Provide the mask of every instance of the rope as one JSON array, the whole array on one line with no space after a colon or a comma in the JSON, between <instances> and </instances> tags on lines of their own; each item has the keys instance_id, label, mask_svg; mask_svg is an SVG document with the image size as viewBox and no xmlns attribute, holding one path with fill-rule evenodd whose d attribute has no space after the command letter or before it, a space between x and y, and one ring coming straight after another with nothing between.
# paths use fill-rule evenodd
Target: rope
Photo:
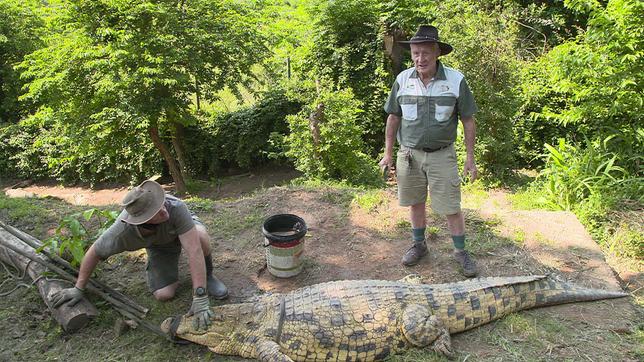
<instances>
[{"instance_id":1,"label":"rope","mask_svg":"<svg viewBox=\"0 0 644 362\"><path fill-rule=\"evenodd\" d=\"M0 261L0 265L4 268L4 271L10 276L0 283L0 288L2 288L7 281L16 280L20 280L24 279L28 266L28 264L21 276L20 274L16 275L17 274L12 273L4 262ZM14 288L9 291L0 293L0 297L4 297L11 294L21 287L26 287L28 288L35 283L35 279L32 283L28 284L22 282L18 282Z\"/></svg>"}]
</instances>

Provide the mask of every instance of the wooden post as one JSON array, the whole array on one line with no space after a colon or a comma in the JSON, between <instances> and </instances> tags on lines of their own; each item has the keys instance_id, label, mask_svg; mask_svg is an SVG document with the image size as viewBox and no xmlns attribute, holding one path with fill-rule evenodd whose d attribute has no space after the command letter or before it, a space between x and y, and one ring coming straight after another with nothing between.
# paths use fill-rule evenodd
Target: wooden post
<instances>
[{"instance_id":1,"label":"wooden post","mask_svg":"<svg viewBox=\"0 0 644 362\"><path fill-rule=\"evenodd\" d=\"M90 319L98 314L96 309L85 297L74 306L70 307L65 304L57 308L53 308L49 300L51 294L72 286L70 283L59 280L49 280L41 275L46 269L42 264L34 262L31 259L19 254L8 248L4 247L0 243L0 260L12 266L20 272L30 276L35 283L45 303L50 310L54 318L63 328L66 332L73 332L82 328L87 325ZM20 249L34 258L41 259L44 258L37 254L34 249L25 244L13 235L0 227L0 241L4 244L8 244Z\"/></svg>"}]
</instances>

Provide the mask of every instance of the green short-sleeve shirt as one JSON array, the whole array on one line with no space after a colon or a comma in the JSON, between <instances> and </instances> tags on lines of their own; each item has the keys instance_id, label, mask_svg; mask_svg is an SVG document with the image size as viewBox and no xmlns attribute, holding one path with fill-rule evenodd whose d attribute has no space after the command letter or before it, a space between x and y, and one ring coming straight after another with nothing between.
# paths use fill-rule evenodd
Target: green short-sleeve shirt
<instances>
[{"instance_id":1,"label":"green short-sleeve shirt","mask_svg":"<svg viewBox=\"0 0 644 362\"><path fill-rule=\"evenodd\" d=\"M95 250L99 258L104 259L112 255L125 251L132 251L144 248L167 247L179 242L178 237L192 229L195 225L191 215L186 205L182 200L170 195L166 195L165 206L169 214L169 219L155 227L155 234L143 237L136 226L127 223L122 220L128 214L124 209L114 223L98 238L94 244Z\"/></svg>"},{"instance_id":2,"label":"green short-sleeve shirt","mask_svg":"<svg viewBox=\"0 0 644 362\"><path fill-rule=\"evenodd\" d=\"M389 114L393 114L401 117L401 123L396 136L399 144L412 148L437 148L449 145L456 140L458 119L473 116L478 109L471 91L462 73L451 68L445 67L437 61L437 71L435 76L426 87L419 77L414 67L402 72L397 76L383 110Z\"/></svg>"}]
</instances>

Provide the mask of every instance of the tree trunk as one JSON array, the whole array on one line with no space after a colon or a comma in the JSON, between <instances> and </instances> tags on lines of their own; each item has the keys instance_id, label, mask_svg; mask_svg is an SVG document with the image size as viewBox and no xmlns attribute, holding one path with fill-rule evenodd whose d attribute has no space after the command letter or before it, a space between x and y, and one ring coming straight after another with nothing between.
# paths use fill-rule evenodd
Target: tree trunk
<instances>
[{"instance_id":1,"label":"tree trunk","mask_svg":"<svg viewBox=\"0 0 644 362\"><path fill-rule=\"evenodd\" d=\"M96 309L88 300L84 298L72 307L65 305L55 308L51 306L49 299L52 294L63 289L71 287L70 283L62 280L49 280L41 275L47 269L42 265L31 260L31 259L21 255L8 248L3 246L5 243L16 247L24 251L35 258L42 259L43 257L35 252L35 250L4 229L0 227L0 260L5 263L11 265L23 275L29 275L36 285L46 305L50 310L54 318L63 328L66 332L74 332L84 327L89 322L90 318L95 317L98 313Z\"/></svg>"},{"instance_id":2,"label":"tree trunk","mask_svg":"<svg viewBox=\"0 0 644 362\"><path fill-rule=\"evenodd\" d=\"M323 103L319 103L314 112L312 112L309 118L309 129L310 129L313 141L313 147L315 156L319 161L320 157L321 135L320 130L320 124L324 122L324 112L325 106Z\"/></svg>"},{"instance_id":3,"label":"tree trunk","mask_svg":"<svg viewBox=\"0 0 644 362\"><path fill-rule=\"evenodd\" d=\"M172 139L172 143L177 156L177 158L181 171L184 176L188 176L187 169L187 164L185 158L184 140L185 138L185 128L183 124L177 122L173 122L175 133Z\"/></svg>"},{"instance_id":4,"label":"tree trunk","mask_svg":"<svg viewBox=\"0 0 644 362\"><path fill-rule=\"evenodd\" d=\"M170 152L168 148L165 144L161 139L159 135L157 127L150 126L148 129L149 134L155 146L159 151L162 155L166 162L169 168L169 171L175 183L175 187L177 195L184 195L187 191L183 175L177 161L175 159Z\"/></svg>"},{"instance_id":5,"label":"tree trunk","mask_svg":"<svg viewBox=\"0 0 644 362\"><path fill-rule=\"evenodd\" d=\"M384 45L385 51L391 60L392 70L393 75L397 75L403 70L402 67L403 61L402 56L404 48L400 45L399 41L405 39L405 35L403 31L397 28L392 30L391 30L390 34L386 34L384 38Z\"/></svg>"}]
</instances>

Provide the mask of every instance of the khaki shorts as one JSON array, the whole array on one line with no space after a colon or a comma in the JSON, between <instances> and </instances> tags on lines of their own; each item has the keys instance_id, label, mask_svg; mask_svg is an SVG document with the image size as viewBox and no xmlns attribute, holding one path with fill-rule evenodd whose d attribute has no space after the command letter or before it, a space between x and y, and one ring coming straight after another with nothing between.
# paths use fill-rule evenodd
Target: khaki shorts
<instances>
[{"instance_id":1,"label":"khaki shorts","mask_svg":"<svg viewBox=\"0 0 644 362\"><path fill-rule=\"evenodd\" d=\"M399 203L402 206L409 206L427 202L427 190L429 189L431 209L436 213L443 215L450 215L458 213L461 209L460 179L454 144L443 149L429 153L422 150L401 146L397 154L396 167Z\"/></svg>"},{"instance_id":2,"label":"khaki shorts","mask_svg":"<svg viewBox=\"0 0 644 362\"><path fill-rule=\"evenodd\" d=\"M182 247L178 237L174 242L161 246L146 248L147 256L147 263L146 267L147 281L149 289L152 292L165 287L178 281L179 269L179 258L181 253ZM192 217L196 225L202 225L197 216L193 215Z\"/></svg>"}]
</instances>

